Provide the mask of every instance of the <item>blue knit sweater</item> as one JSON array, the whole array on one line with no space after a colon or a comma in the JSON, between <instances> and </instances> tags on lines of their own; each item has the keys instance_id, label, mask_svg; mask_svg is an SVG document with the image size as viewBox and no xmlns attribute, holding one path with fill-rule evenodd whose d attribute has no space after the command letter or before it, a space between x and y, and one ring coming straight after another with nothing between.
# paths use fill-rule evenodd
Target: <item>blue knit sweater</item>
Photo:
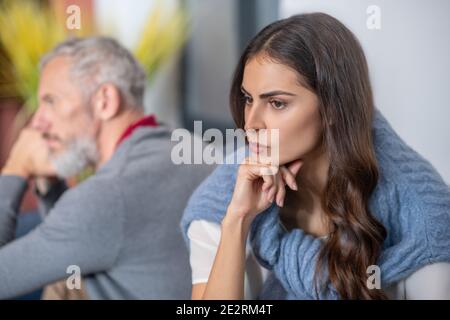
<instances>
[{"instance_id":1,"label":"blue knit sweater","mask_svg":"<svg viewBox=\"0 0 450 320\"><path fill-rule=\"evenodd\" d=\"M450 262L450 190L431 164L406 144L394 131L379 110L375 110L373 129L374 145L380 173L379 181L370 199L369 206L372 213L387 229L387 237L383 244L382 252L377 263L381 270L382 289L405 278L423 266L438 262ZM298 228L286 233L279 222L277 205L273 205L257 217L253 223L250 234L252 248L259 262L271 271L271 275L265 282L260 297L266 299L338 299L339 295L331 284L316 292L313 280L317 257L323 242ZM184 238L189 243L187 236L188 227L193 220L202 219L218 223L222 220L233 193L238 165L220 165L197 189L191 197L181 222Z\"/></svg>"}]
</instances>

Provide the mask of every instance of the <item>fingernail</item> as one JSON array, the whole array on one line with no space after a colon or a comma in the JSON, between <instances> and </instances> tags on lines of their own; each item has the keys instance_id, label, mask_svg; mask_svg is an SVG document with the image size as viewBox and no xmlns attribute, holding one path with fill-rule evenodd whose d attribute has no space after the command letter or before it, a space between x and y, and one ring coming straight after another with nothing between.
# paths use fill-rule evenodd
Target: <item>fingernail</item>
<instances>
[{"instance_id":1,"label":"fingernail","mask_svg":"<svg viewBox=\"0 0 450 320\"><path fill-rule=\"evenodd\" d=\"M298 187L296 183L293 183L292 185L292 189L297 191L298 189Z\"/></svg>"}]
</instances>

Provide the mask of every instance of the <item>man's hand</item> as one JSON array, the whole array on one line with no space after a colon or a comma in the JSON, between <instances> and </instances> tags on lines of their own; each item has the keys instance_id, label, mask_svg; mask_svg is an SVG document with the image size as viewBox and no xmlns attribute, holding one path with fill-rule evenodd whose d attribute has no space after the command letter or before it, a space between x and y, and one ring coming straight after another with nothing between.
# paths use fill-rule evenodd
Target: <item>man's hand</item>
<instances>
[{"instance_id":1,"label":"man's hand","mask_svg":"<svg viewBox=\"0 0 450 320\"><path fill-rule=\"evenodd\" d=\"M21 131L18 139L14 145L5 166L2 171L2 175L15 175L20 176L26 179L34 177L48 177L55 176L56 174L55 170L50 161L49 156L49 150L43 138L41 133L33 129L26 128Z\"/></svg>"}]
</instances>

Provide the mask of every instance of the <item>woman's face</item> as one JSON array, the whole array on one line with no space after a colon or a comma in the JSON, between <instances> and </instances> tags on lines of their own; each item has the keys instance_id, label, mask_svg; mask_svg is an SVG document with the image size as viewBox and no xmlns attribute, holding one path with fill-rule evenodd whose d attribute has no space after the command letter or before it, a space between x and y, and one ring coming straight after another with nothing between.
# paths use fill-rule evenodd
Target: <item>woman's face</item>
<instances>
[{"instance_id":1,"label":"woman's face","mask_svg":"<svg viewBox=\"0 0 450 320\"><path fill-rule=\"evenodd\" d=\"M245 109L245 130L279 129L279 165L283 165L298 159L303 159L320 146L322 134L322 124L319 109L319 104L317 95L299 83L299 76L296 71L285 65L276 62L264 55L257 55L249 60L245 66L241 90L246 100ZM267 152L266 154L271 155L271 143L270 138L265 145L255 145L249 133L248 138L252 152Z\"/></svg>"}]
</instances>

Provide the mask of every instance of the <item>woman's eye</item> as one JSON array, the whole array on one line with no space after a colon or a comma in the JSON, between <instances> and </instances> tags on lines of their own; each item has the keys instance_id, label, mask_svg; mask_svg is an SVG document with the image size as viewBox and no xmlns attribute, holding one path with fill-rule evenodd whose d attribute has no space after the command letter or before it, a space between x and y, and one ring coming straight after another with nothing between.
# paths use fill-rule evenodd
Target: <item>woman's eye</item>
<instances>
[{"instance_id":1,"label":"woman's eye","mask_svg":"<svg viewBox=\"0 0 450 320\"><path fill-rule=\"evenodd\" d=\"M252 98L248 96L244 96L244 101L246 105L248 105L252 103Z\"/></svg>"},{"instance_id":2,"label":"woman's eye","mask_svg":"<svg viewBox=\"0 0 450 320\"><path fill-rule=\"evenodd\" d=\"M276 109L284 109L282 108L286 107L286 103L282 101L278 100L274 100L270 101L270 104Z\"/></svg>"}]
</instances>

